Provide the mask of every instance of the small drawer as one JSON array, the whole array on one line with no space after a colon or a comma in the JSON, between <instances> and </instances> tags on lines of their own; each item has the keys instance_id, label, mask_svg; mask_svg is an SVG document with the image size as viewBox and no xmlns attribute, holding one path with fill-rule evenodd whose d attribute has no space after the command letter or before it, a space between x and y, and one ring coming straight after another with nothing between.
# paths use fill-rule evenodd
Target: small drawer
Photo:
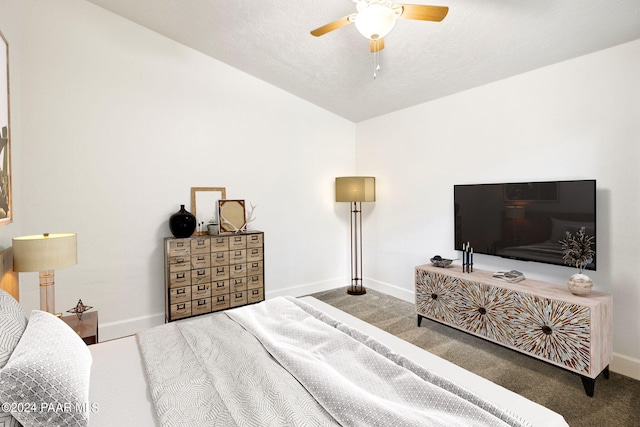
<instances>
[{"instance_id":1,"label":"small drawer","mask_svg":"<svg viewBox=\"0 0 640 427\"><path fill-rule=\"evenodd\" d=\"M211 283L207 283L203 284L192 285L191 290L192 299L198 299L202 298L211 297Z\"/></svg>"},{"instance_id":2,"label":"small drawer","mask_svg":"<svg viewBox=\"0 0 640 427\"><path fill-rule=\"evenodd\" d=\"M199 237L191 239L191 254L201 254L206 253L207 255L210 251L210 241L209 237Z\"/></svg>"},{"instance_id":3,"label":"small drawer","mask_svg":"<svg viewBox=\"0 0 640 427\"><path fill-rule=\"evenodd\" d=\"M221 295L212 297L211 299L211 303L212 311L216 311L225 309L230 308L230 299L228 294L224 295Z\"/></svg>"},{"instance_id":4,"label":"small drawer","mask_svg":"<svg viewBox=\"0 0 640 427\"><path fill-rule=\"evenodd\" d=\"M173 304L170 305L170 316L171 320L174 320L182 318L191 316L191 301L188 302Z\"/></svg>"},{"instance_id":5,"label":"small drawer","mask_svg":"<svg viewBox=\"0 0 640 427\"><path fill-rule=\"evenodd\" d=\"M191 270L187 271L181 271L173 273L169 273L169 286L170 288L186 286L191 284Z\"/></svg>"},{"instance_id":6,"label":"small drawer","mask_svg":"<svg viewBox=\"0 0 640 427\"><path fill-rule=\"evenodd\" d=\"M222 295L230 293L229 292L229 280L221 280L219 281L215 281L211 283L211 295L214 296Z\"/></svg>"},{"instance_id":7,"label":"small drawer","mask_svg":"<svg viewBox=\"0 0 640 427\"><path fill-rule=\"evenodd\" d=\"M217 266L211 268L211 275L212 281L222 280L229 279L229 266Z\"/></svg>"},{"instance_id":8,"label":"small drawer","mask_svg":"<svg viewBox=\"0 0 640 427\"><path fill-rule=\"evenodd\" d=\"M251 234L247 236L247 248L251 248L262 247L263 245L263 234L261 233L257 233L255 234Z\"/></svg>"},{"instance_id":9,"label":"small drawer","mask_svg":"<svg viewBox=\"0 0 640 427\"><path fill-rule=\"evenodd\" d=\"M247 275L247 264L243 263L241 264L233 264L229 266L229 276L230 278L234 278L243 277Z\"/></svg>"},{"instance_id":10,"label":"small drawer","mask_svg":"<svg viewBox=\"0 0 640 427\"><path fill-rule=\"evenodd\" d=\"M249 289L262 288L264 285L263 275L261 274L257 274L259 275L251 275L247 276L247 288Z\"/></svg>"},{"instance_id":11,"label":"small drawer","mask_svg":"<svg viewBox=\"0 0 640 427\"><path fill-rule=\"evenodd\" d=\"M229 284L230 288L229 292L234 293L232 292L237 292L246 290L247 288L247 284L246 277L239 277L237 278L233 278L229 280Z\"/></svg>"},{"instance_id":12,"label":"small drawer","mask_svg":"<svg viewBox=\"0 0 640 427\"><path fill-rule=\"evenodd\" d=\"M247 262L247 250L245 249L237 249L233 250L229 250L229 262L232 264L239 263L243 263Z\"/></svg>"},{"instance_id":13,"label":"small drawer","mask_svg":"<svg viewBox=\"0 0 640 427\"><path fill-rule=\"evenodd\" d=\"M259 247L261 248L252 248L247 250L247 262L251 262L264 260L263 259L263 248Z\"/></svg>"},{"instance_id":14,"label":"small drawer","mask_svg":"<svg viewBox=\"0 0 640 427\"><path fill-rule=\"evenodd\" d=\"M211 298L200 298L202 299L192 300L192 315L196 315L203 314L211 312Z\"/></svg>"},{"instance_id":15,"label":"small drawer","mask_svg":"<svg viewBox=\"0 0 640 427\"><path fill-rule=\"evenodd\" d=\"M191 284L196 285L209 283L212 281L211 270L210 268L205 268L203 269L191 270Z\"/></svg>"},{"instance_id":16,"label":"small drawer","mask_svg":"<svg viewBox=\"0 0 640 427\"><path fill-rule=\"evenodd\" d=\"M208 268L211 266L211 258L208 252L207 254L203 254L191 255L191 268L193 269Z\"/></svg>"},{"instance_id":17,"label":"small drawer","mask_svg":"<svg viewBox=\"0 0 640 427\"><path fill-rule=\"evenodd\" d=\"M230 295L230 307L234 307L244 305L248 304L247 303L247 291L242 291L240 292L232 292Z\"/></svg>"},{"instance_id":18,"label":"small drawer","mask_svg":"<svg viewBox=\"0 0 640 427\"><path fill-rule=\"evenodd\" d=\"M176 240L169 240L169 256L173 257L174 256L179 256L190 255L190 249L191 247L189 239L180 239Z\"/></svg>"},{"instance_id":19,"label":"small drawer","mask_svg":"<svg viewBox=\"0 0 640 427\"><path fill-rule=\"evenodd\" d=\"M218 236L214 237L210 237L210 247L212 252L216 251L225 251L229 250L229 237L227 236Z\"/></svg>"},{"instance_id":20,"label":"small drawer","mask_svg":"<svg viewBox=\"0 0 640 427\"><path fill-rule=\"evenodd\" d=\"M211 252L211 265L212 267L219 266L228 265L229 263L229 251L223 251Z\"/></svg>"},{"instance_id":21,"label":"small drawer","mask_svg":"<svg viewBox=\"0 0 640 427\"><path fill-rule=\"evenodd\" d=\"M246 235L231 235L233 236L229 236L229 250L240 249L246 249Z\"/></svg>"},{"instance_id":22,"label":"small drawer","mask_svg":"<svg viewBox=\"0 0 640 427\"><path fill-rule=\"evenodd\" d=\"M264 293L262 288L260 289L252 289L248 290L248 295L247 299L249 304L259 302L264 300Z\"/></svg>"},{"instance_id":23,"label":"small drawer","mask_svg":"<svg viewBox=\"0 0 640 427\"><path fill-rule=\"evenodd\" d=\"M248 275L255 274L262 274L264 273L263 266L263 261L253 261L247 263L247 273Z\"/></svg>"},{"instance_id":24,"label":"small drawer","mask_svg":"<svg viewBox=\"0 0 640 427\"><path fill-rule=\"evenodd\" d=\"M185 287L174 288L170 288L169 293L169 304L175 304L185 302L191 300L191 286L183 286Z\"/></svg>"},{"instance_id":25,"label":"small drawer","mask_svg":"<svg viewBox=\"0 0 640 427\"><path fill-rule=\"evenodd\" d=\"M170 257L169 264L169 270L171 273L176 272L187 271L191 270L190 256L176 256L174 257Z\"/></svg>"}]
</instances>

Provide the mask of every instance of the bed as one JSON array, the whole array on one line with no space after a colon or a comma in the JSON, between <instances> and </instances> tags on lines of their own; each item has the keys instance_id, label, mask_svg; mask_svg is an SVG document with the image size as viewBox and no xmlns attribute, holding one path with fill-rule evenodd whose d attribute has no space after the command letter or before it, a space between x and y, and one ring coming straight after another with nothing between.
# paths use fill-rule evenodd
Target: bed
<instances>
[{"instance_id":1,"label":"bed","mask_svg":"<svg viewBox=\"0 0 640 427\"><path fill-rule=\"evenodd\" d=\"M65 343L66 349L88 354L90 378L83 393L73 397L85 401L83 407L91 426L133 425L139 426L188 425L422 425L416 419L424 420L433 415L433 425L498 425L567 426L562 416L341 311L311 297L298 298L276 298L250 306L160 326L133 336L88 346ZM0 365L0 402L7 403L6 371L26 352L21 342L30 338L26 331L3 369ZM218 371L227 357L242 367L238 372ZM201 402L217 392L229 398L222 405ZM203 368L191 359L205 360L213 371L198 374ZM255 348L244 342L243 335L262 344ZM34 311L28 322L40 322L43 316ZM253 382L267 385L255 396ZM218 342L216 337L227 328L226 342ZM194 341L178 345L178 340L191 335ZM303 335L301 348L292 336ZM363 381L358 388L353 388L352 381ZM253 357L263 358L265 362L255 363ZM88 419L81 419L76 425L83 425ZM345 382L341 375L354 377ZM235 387L242 382L251 387ZM13 411L18 418L25 414ZM38 340L48 339L39 335Z\"/></svg>"}]
</instances>

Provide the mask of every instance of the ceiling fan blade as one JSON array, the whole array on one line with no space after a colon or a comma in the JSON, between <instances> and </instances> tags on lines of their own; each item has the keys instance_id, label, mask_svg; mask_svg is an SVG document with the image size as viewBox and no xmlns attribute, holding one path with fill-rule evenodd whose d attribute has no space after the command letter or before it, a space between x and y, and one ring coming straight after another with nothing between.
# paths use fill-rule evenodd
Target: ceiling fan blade
<instances>
[{"instance_id":1,"label":"ceiling fan blade","mask_svg":"<svg viewBox=\"0 0 640 427\"><path fill-rule=\"evenodd\" d=\"M352 23L355 18L356 14L351 14L311 31L311 35L318 37L332 31Z\"/></svg>"},{"instance_id":2,"label":"ceiling fan blade","mask_svg":"<svg viewBox=\"0 0 640 427\"><path fill-rule=\"evenodd\" d=\"M373 40L369 39L370 48L370 52L373 53L381 51L384 47L384 38L378 38L380 39Z\"/></svg>"},{"instance_id":3,"label":"ceiling fan blade","mask_svg":"<svg viewBox=\"0 0 640 427\"><path fill-rule=\"evenodd\" d=\"M425 5L403 4L399 5L402 9L402 13L398 16L400 19L419 20L440 22L445 18L448 12L449 8L445 6L431 6Z\"/></svg>"}]
</instances>

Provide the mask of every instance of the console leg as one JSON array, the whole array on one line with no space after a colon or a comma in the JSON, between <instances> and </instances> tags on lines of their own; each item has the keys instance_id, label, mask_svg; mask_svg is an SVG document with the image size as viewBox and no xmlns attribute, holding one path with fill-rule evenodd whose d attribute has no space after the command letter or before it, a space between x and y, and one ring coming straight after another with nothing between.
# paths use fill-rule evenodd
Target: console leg
<instances>
[{"instance_id":1,"label":"console leg","mask_svg":"<svg viewBox=\"0 0 640 427\"><path fill-rule=\"evenodd\" d=\"M609 379L609 365L607 365L603 371L603 375L605 379Z\"/></svg>"},{"instance_id":2,"label":"console leg","mask_svg":"<svg viewBox=\"0 0 640 427\"><path fill-rule=\"evenodd\" d=\"M589 397L593 397L594 393L595 385L595 379L594 379L584 376L581 375L581 377L584 389L586 393Z\"/></svg>"},{"instance_id":3,"label":"console leg","mask_svg":"<svg viewBox=\"0 0 640 427\"><path fill-rule=\"evenodd\" d=\"M419 314L417 316L417 326L419 327L421 326L421 322L423 318L423 316Z\"/></svg>"}]
</instances>

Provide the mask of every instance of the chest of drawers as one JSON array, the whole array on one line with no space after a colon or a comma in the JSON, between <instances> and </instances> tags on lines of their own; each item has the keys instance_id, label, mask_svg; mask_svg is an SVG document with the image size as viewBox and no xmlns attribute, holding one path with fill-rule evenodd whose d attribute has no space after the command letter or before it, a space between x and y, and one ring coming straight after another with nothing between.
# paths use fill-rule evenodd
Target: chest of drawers
<instances>
[{"instance_id":1,"label":"chest of drawers","mask_svg":"<svg viewBox=\"0 0 640 427\"><path fill-rule=\"evenodd\" d=\"M463 273L461 267L441 268L430 265L422 265L415 268L415 284L416 310L419 327L423 318L434 320L462 330L498 344L529 355L574 372L580 374L587 394L593 396L595 378L601 373L608 377L608 367L613 357L612 340L612 295L593 291L587 296L574 296L564 287L529 279L513 284L493 278L490 272L477 270L470 274Z\"/></svg>"},{"instance_id":2,"label":"chest of drawers","mask_svg":"<svg viewBox=\"0 0 640 427\"><path fill-rule=\"evenodd\" d=\"M165 318L167 322L257 302L264 300L264 233L259 231L184 238L165 238L164 246L165 258Z\"/></svg>"}]
</instances>

